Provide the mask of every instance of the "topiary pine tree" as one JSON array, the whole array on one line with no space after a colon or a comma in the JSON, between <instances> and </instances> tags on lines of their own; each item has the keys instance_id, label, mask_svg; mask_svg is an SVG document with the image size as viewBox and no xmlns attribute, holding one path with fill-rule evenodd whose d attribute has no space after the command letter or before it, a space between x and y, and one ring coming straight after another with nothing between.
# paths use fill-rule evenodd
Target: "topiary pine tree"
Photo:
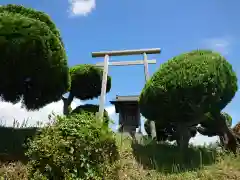
<instances>
[{"instance_id":1,"label":"topiary pine tree","mask_svg":"<svg viewBox=\"0 0 240 180\"><path fill-rule=\"evenodd\" d=\"M80 114L84 112L87 112L96 114L99 110L99 105L89 104L84 104L86 105L81 105L75 108L71 113L71 115L76 114ZM104 108L104 123L108 125L110 121L110 119L107 111Z\"/></svg>"},{"instance_id":2,"label":"topiary pine tree","mask_svg":"<svg viewBox=\"0 0 240 180\"><path fill-rule=\"evenodd\" d=\"M224 57L217 53L209 50L195 50L190 52L182 54L173 58L161 65L159 69L146 84L142 91L139 99L140 111L145 118L154 120L157 125L157 123L164 124L173 124L176 128L177 137L179 138L177 141L182 150L187 147L191 136L189 128L194 126L204 121L205 113L210 112L215 115L219 113L233 98L237 90L237 77L231 66Z\"/></svg>"},{"instance_id":3,"label":"topiary pine tree","mask_svg":"<svg viewBox=\"0 0 240 180\"><path fill-rule=\"evenodd\" d=\"M22 104L28 109L38 109L54 101L58 101L67 90L69 87L69 71L67 63L66 53L60 37L60 34L56 27L49 17L45 13L21 6L17 5L9 5L0 7L0 69L0 96L6 101L14 103L18 102L22 97Z\"/></svg>"},{"instance_id":4,"label":"topiary pine tree","mask_svg":"<svg viewBox=\"0 0 240 180\"><path fill-rule=\"evenodd\" d=\"M51 19L46 13L39 11L34 10L36 9L28 8L23 7L25 6L13 4L9 4L0 7L0 13L9 13L20 14L26 17L31 18L36 20L40 20L40 21L45 23L55 35L56 36L58 37L61 42L63 42L62 41L59 30L58 30L56 26ZM63 43L62 44L63 46Z\"/></svg>"},{"instance_id":5,"label":"topiary pine tree","mask_svg":"<svg viewBox=\"0 0 240 180\"><path fill-rule=\"evenodd\" d=\"M86 100L96 98L101 94L102 77L103 71L102 69L93 65L87 64L81 64L70 68L71 84L71 85L68 98L63 98L64 103L64 107L63 110L65 115L69 114L69 107L74 98L77 98L81 100ZM107 87L106 92L109 92L111 88L111 78L112 77L108 76L107 83Z\"/></svg>"}]
</instances>

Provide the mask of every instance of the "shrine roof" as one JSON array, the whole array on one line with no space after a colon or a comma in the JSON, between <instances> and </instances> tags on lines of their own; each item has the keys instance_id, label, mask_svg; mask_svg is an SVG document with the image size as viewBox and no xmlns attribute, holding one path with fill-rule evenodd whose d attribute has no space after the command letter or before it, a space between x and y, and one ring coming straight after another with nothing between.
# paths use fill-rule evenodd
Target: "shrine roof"
<instances>
[{"instance_id":1,"label":"shrine roof","mask_svg":"<svg viewBox=\"0 0 240 180\"><path fill-rule=\"evenodd\" d=\"M121 96L119 96L117 95L115 100L109 102L112 102L110 103L123 102L138 102L139 96L137 95Z\"/></svg>"}]
</instances>

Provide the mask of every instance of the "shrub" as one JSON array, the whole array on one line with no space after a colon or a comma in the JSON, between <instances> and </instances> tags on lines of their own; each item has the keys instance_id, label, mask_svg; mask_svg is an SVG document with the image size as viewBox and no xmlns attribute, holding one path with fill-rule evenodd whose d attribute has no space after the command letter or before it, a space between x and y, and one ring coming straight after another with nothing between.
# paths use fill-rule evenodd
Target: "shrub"
<instances>
[{"instance_id":1,"label":"shrub","mask_svg":"<svg viewBox=\"0 0 240 180\"><path fill-rule=\"evenodd\" d=\"M57 117L54 125L45 127L42 129L41 133L34 138L34 140L29 143L29 149L27 154L30 159L29 164L29 175L31 179L37 174L48 179L69 179L73 178L84 179L101 179L104 177L105 167L117 160L119 156L114 136L112 131L97 120L93 114L76 114L68 117Z\"/></svg>"}]
</instances>

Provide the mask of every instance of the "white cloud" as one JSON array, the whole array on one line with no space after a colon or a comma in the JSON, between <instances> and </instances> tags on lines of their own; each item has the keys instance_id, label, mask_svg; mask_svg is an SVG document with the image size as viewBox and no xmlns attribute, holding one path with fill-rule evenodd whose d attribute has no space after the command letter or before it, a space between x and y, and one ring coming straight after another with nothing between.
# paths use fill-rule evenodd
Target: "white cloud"
<instances>
[{"instance_id":1,"label":"white cloud","mask_svg":"<svg viewBox=\"0 0 240 180\"><path fill-rule=\"evenodd\" d=\"M109 107L108 105L105 109L108 113L109 116L115 115L115 106L111 105Z\"/></svg>"},{"instance_id":2,"label":"white cloud","mask_svg":"<svg viewBox=\"0 0 240 180\"><path fill-rule=\"evenodd\" d=\"M113 124L110 124L110 128L115 132L117 131L118 127L118 114L115 113L115 106L111 105L109 107L108 105L105 109L108 113L109 116L112 121L113 119Z\"/></svg>"},{"instance_id":3,"label":"white cloud","mask_svg":"<svg viewBox=\"0 0 240 180\"><path fill-rule=\"evenodd\" d=\"M75 16L79 15L82 16L86 16L93 11L96 7L96 0L69 0L70 7L69 11L70 10L71 15Z\"/></svg>"},{"instance_id":4,"label":"white cloud","mask_svg":"<svg viewBox=\"0 0 240 180\"><path fill-rule=\"evenodd\" d=\"M62 115L63 107L63 103L61 99L60 101L52 103L37 111L28 111L25 109L21 107L21 103L14 104L6 102L0 101L0 125L11 126L13 126L14 121L16 120L20 125L24 123L27 119L27 125L35 125L39 122L43 123L44 124L48 122L49 122L48 117L53 111L56 115ZM117 118L117 114L115 112L115 107L113 106L107 106L105 109L107 110L110 117L110 118L114 120L114 123ZM82 102L76 99L71 104L72 109L76 108L77 106L82 104ZM116 122L112 125L115 126Z\"/></svg>"},{"instance_id":5,"label":"white cloud","mask_svg":"<svg viewBox=\"0 0 240 180\"><path fill-rule=\"evenodd\" d=\"M16 120L20 125L26 121L27 119L27 125L35 125L39 122L43 123L43 124L48 122L48 116L53 112L57 115L61 115L63 110L63 103L61 99L60 101L52 103L37 111L27 111L26 109L22 108L21 107L21 103L14 104L6 102L0 101L0 117L1 125L9 126L13 126L14 120ZM78 105L82 103L75 99L72 103L71 107L74 108Z\"/></svg>"},{"instance_id":6,"label":"white cloud","mask_svg":"<svg viewBox=\"0 0 240 180\"><path fill-rule=\"evenodd\" d=\"M44 124L48 122L48 115L52 113L53 112L58 115L62 115L63 105L62 99L61 101L56 102L48 105L38 111L27 111L26 109L22 108L21 109L21 104L20 102L14 105L6 102L0 101L0 120L2 125L11 126L13 126L14 120L15 119L21 125L26 120L28 120L27 124L30 125L36 125L39 121ZM190 142L196 145L200 145L207 144L218 141L218 137L211 137L203 136L197 133L196 137L192 138ZM115 106L110 105L105 108L107 111L110 117L114 122L115 123L109 126L115 131L117 130L118 126L118 114L115 113ZM74 100L72 103L71 107L74 108L79 105L83 103L82 102L78 100ZM147 134L146 133L144 129L144 122L142 117L141 123L141 127L143 134Z\"/></svg>"},{"instance_id":7,"label":"white cloud","mask_svg":"<svg viewBox=\"0 0 240 180\"><path fill-rule=\"evenodd\" d=\"M197 134L194 138L192 138L190 139L190 143L194 144L195 145L201 145L213 143L219 140L220 139L216 136L212 137L204 136L198 133Z\"/></svg>"},{"instance_id":8,"label":"white cloud","mask_svg":"<svg viewBox=\"0 0 240 180\"><path fill-rule=\"evenodd\" d=\"M203 45L204 47L218 52L222 54L222 55L226 55L229 54L230 50L231 50L232 38L228 37L222 37L218 38L210 38L203 40Z\"/></svg>"}]
</instances>

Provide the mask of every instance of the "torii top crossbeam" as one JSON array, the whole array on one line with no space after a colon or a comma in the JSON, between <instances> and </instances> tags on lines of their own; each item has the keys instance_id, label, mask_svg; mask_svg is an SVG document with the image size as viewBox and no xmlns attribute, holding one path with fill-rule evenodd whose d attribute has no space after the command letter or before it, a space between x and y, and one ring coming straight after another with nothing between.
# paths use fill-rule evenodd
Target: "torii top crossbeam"
<instances>
[{"instance_id":1,"label":"torii top crossbeam","mask_svg":"<svg viewBox=\"0 0 240 180\"><path fill-rule=\"evenodd\" d=\"M161 50L160 48L152 48L148 49L142 49L128 50L124 50L110 51L106 51L92 52L92 57L105 57L105 55L114 56L120 56L133 55L137 55L145 53L148 54L158 54L162 51Z\"/></svg>"}]
</instances>

